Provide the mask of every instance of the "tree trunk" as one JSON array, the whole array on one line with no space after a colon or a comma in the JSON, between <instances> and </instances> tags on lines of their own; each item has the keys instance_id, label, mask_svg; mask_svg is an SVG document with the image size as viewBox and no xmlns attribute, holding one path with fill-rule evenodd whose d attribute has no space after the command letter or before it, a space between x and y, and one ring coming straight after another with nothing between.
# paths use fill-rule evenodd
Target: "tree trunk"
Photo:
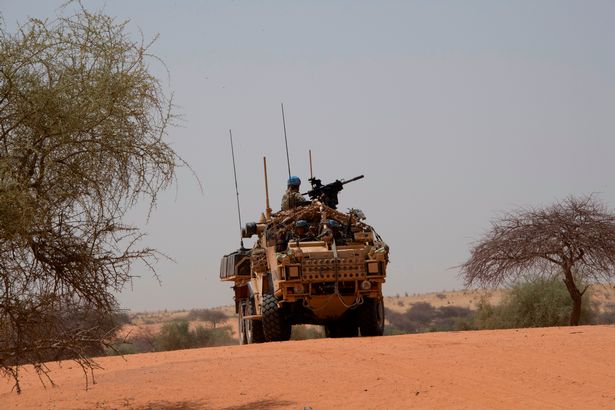
<instances>
[{"instance_id":1,"label":"tree trunk","mask_svg":"<svg viewBox=\"0 0 615 410\"><path fill-rule=\"evenodd\" d=\"M583 294L577 287L574 281L570 264L563 267L565 277L564 282L571 297L573 304L569 322L571 326L575 326L579 325L581 314L582 298Z\"/></svg>"}]
</instances>

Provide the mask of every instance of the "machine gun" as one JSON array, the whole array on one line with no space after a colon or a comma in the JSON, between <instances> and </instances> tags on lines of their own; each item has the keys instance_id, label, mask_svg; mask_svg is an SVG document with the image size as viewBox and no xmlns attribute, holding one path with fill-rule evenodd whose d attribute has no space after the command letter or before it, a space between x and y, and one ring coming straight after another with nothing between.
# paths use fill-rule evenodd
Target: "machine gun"
<instances>
[{"instance_id":1,"label":"machine gun","mask_svg":"<svg viewBox=\"0 0 615 410\"><path fill-rule=\"evenodd\" d=\"M307 195L312 199L317 199L327 206L336 209L338 204L338 193L342 190L344 185L357 180L364 178L364 174L348 180L337 180L331 183L324 185L322 184L321 180L313 177L309 179L312 186L311 190L302 195Z\"/></svg>"}]
</instances>

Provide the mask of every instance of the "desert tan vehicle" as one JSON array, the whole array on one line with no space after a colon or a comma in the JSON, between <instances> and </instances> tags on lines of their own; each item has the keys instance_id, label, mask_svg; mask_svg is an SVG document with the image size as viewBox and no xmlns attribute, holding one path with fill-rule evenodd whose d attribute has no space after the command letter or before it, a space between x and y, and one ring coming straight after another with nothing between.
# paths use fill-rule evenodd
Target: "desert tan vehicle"
<instances>
[{"instance_id":1,"label":"desert tan vehicle","mask_svg":"<svg viewBox=\"0 0 615 410\"><path fill-rule=\"evenodd\" d=\"M385 280L389 249L372 227L363 222L365 218L360 210L351 209L346 213L336 211L337 195L343 184L361 178L322 185L318 179L311 178L312 190L308 193L311 199L301 206L272 214L268 206L257 223L248 223L242 230L242 238L258 237L251 249L242 248L221 258L220 280L234 282L235 304L239 322L239 340L241 344L288 340L291 336L291 329L293 324L307 324L324 325L327 337L379 336L384 332L384 311L382 287ZM298 226L304 228L297 234Z\"/></svg>"}]
</instances>

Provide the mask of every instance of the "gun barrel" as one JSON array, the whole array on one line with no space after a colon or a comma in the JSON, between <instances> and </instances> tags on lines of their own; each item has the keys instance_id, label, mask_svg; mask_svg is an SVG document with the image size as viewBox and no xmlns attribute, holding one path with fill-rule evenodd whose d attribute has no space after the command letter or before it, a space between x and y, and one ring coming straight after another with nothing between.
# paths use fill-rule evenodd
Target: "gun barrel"
<instances>
[{"instance_id":1,"label":"gun barrel","mask_svg":"<svg viewBox=\"0 0 615 410\"><path fill-rule=\"evenodd\" d=\"M345 180L342 184L344 185L348 183L356 181L360 179L364 178L364 175L360 175L358 176L348 180Z\"/></svg>"},{"instance_id":2,"label":"gun barrel","mask_svg":"<svg viewBox=\"0 0 615 410\"><path fill-rule=\"evenodd\" d=\"M337 180L328 184L324 185L321 184L320 180L313 178L310 179L313 189L302 195L308 195L312 199L319 199L326 205L334 209L336 209L338 202L338 193L342 190L344 185L351 182L364 178L364 175L361 175L345 181Z\"/></svg>"}]
</instances>

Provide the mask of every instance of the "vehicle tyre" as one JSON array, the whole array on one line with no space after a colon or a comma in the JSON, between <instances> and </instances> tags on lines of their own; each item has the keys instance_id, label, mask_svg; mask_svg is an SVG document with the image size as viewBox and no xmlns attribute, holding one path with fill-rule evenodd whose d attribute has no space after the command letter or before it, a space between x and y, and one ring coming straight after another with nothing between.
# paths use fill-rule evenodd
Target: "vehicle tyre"
<instances>
[{"instance_id":1,"label":"vehicle tyre","mask_svg":"<svg viewBox=\"0 0 615 410\"><path fill-rule=\"evenodd\" d=\"M378 299L365 299L364 302L357 310L359 325L361 336L382 336L384 332L384 324L385 320L384 311L384 304L382 298Z\"/></svg>"},{"instance_id":2,"label":"vehicle tyre","mask_svg":"<svg viewBox=\"0 0 615 410\"><path fill-rule=\"evenodd\" d=\"M246 343L250 344L255 343L261 343L265 342L265 336L264 336L262 320L244 319L244 325L246 336ZM246 316L253 315L255 312L254 304L254 300L255 299L251 298L246 307Z\"/></svg>"},{"instance_id":3,"label":"vehicle tyre","mask_svg":"<svg viewBox=\"0 0 615 410\"><path fill-rule=\"evenodd\" d=\"M277 304L275 296L268 294L263 295L262 308L262 325L266 342L267 341L286 341L290 339L291 335L292 326L289 321L287 321Z\"/></svg>"}]
</instances>

